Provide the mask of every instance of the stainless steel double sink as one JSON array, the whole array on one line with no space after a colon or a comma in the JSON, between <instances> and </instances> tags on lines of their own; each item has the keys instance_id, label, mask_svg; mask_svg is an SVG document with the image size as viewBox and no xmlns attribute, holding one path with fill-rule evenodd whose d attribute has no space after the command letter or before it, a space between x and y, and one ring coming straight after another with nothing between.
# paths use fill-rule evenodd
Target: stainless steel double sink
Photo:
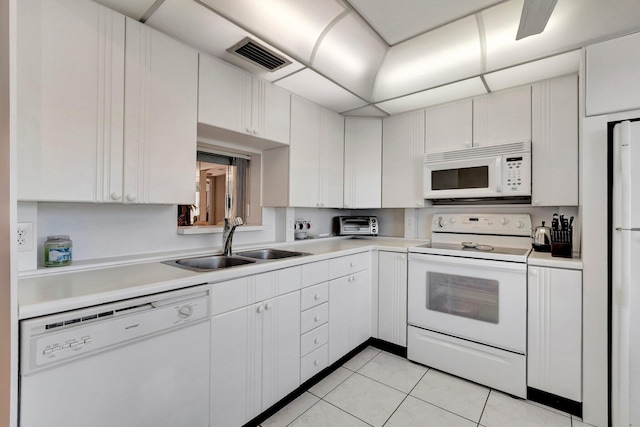
<instances>
[{"instance_id":1,"label":"stainless steel double sink","mask_svg":"<svg viewBox=\"0 0 640 427\"><path fill-rule=\"evenodd\" d=\"M259 262L269 261L287 258L312 255L309 253L268 248L266 249L248 250L229 256L218 254L200 257L189 258L167 261L162 263L169 265L194 271L205 272L234 267L252 264Z\"/></svg>"}]
</instances>

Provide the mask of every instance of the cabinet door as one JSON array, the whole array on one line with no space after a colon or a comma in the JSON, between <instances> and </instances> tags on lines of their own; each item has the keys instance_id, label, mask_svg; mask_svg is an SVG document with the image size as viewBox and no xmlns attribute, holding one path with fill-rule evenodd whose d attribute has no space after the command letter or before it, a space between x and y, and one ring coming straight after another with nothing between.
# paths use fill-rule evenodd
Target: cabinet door
<instances>
[{"instance_id":1,"label":"cabinet door","mask_svg":"<svg viewBox=\"0 0 640 427\"><path fill-rule=\"evenodd\" d=\"M319 191L320 187L319 163L320 151L320 107L310 102L297 97L292 97L291 114L291 140L289 150L289 190L290 196L289 205L299 207L318 207L320 199Z\"/></svg>"},{"instance_id":2,"label":"cabinet door","mask_svg":"<svg viewBox=\"0 0 640 427\"><path fill-rule=\"evenodd\" d=\"M320 174L320 207L343 208L344 181L343 177L344 169L344 118L340 115L325 109L321 107L320 150L319 164Z\"/></svg>"},{"instance_id":3,"label":"cabinet door","mask_svg":"<svg viewBox=\"0 0 640 427\"><path fill-rule=\"evenodd\" d=\"M406 254L379 251L378 274L378 289L379 297L378 316L378 338L394 344L406 347L407 343L407 261Z\"/></svg>"},{"instance_id":4,"label":"cabinet door","mask_svg":"<svg viewBox=\"0 0 640 427\"><path fill-rule=\"evenodd\" d=\"M425 133L426 145L425 149L426 153L435 153L472 147L472 127L473 111L471 98L459 101L432 107L425 109Z\"/></svg>"},{"instance_id":5,"label":"cabinet door","mask_svg":"<svg viewBox=\"0 0 640 427\"><path fill-rule=\"evenodd\" d=\"M486 95L473 99L473 146L484 146L515 142L531 141L531 86L524 87Z\"/></svg>"},{"instance_id":6,"label":"cabinet door","mask_svg":"<svg viewBox=\"0 0 640 427\"><path fill-rule=\"evenodd\" d=\"M344 208L381 208L381 185L382 165L381 161L382 143L382 120L375 118L346 118L345 123L344 185Z\"/></svg>"},{"instance_id":7,"label":"cabinet door","mask_svg":"<svg viewBox=\"0 0 640 427\"><path fill-rule=\"evenodd\" d=\"M382 190L382 208L403 208L424 207L423 186L423 170L425 139L425 114L424 110L386 117L383 121Z\"/></svg>"},{"instance_id":8,"label":"cabinet door","mask_svg":"<svg viewBox=\"0 0 640 427\"><path fill-rule=\"evenodd\" d=\"M289 93L269 83L254 77L253 80L251 133L258 137L286 144L290 144L290 119L291 97Z\"/></svg>"},{"instance_id":9,"label":"cabinet door","mask_svg":"<svg viewBox=\"0 0 640 427\"><path fill-rule=\"evenodd\" d=\"M17 3L17 82L18 200L93 202L110 198L111 187L122 189L123 114L125 17L94 2L81 2L74 0L22 0Z\"/></svg>"},{"instance_id":10,"label":"cabinet door","mask_svg":"<svg viewBox=\"0 0 640 427\"><path fill-rule=\"evenodd\" d=\"M265 302L262 321L263 351L262 374L262 412L294 390L300 386L300 291L295 291Z\"/></svg>"},{"instance_id":11,"label":"cabinet door","mask_svg":"<svg viewBox=\"0 0 640 427\"><path fill-rule=\"evenodd\" d=\"M241 426L261 412L261 367L262 359L261 330L262 324L257 318L261 313L257 311L258 306L249 306L211 318L211 404L210 408L211 426Z\"/></svg>"},{"instance_id":12,"label":"cabinet door","mask_svg":"<svg viewBox=\"0 0 640 427\"><path fill-rule=\"evenodd\" d=\"M198 122L240 133L250 133L252 76L219 60L204 54L200 54L199 66L198 113Z\"/></svg>"},{"instance_id":13,"label":"cabinet door","mask_svg":"<svg viewBox=\"0 0 640 427\"><path fill-rule=\"evenodd\" d=\"M329 364L333 363L371 337L371 275L370 270L366 270L330 281L329 286Z\"/></svg>"},{"instance_id":14,"label":"cabinet door","mask_svg":"<svg viewBox=\"0 0 640 427\"><path fill-rule=\"evenodd\" d=\"M587 46L586 51L586 115L589 116L631 110L640 108L640 85L638 85L638 69L640 69L640 34L638 33Z\"/></svg>"},{"instance_id":15,"label":"cabinet door","mask_svg":"<svg viewBox=\"0 0 640 427\"><path fill-rule=\"evenodd\" d=\"M124 203L194 204L195 200L194 181L193 174L196 156L197 125L198 59L197 52L173 39L134 20L127 18L125 86L124 189Z\"/></svg>"},{"instance_id":16,"label":"cabinet door","mask_svg":"<svg viewBox=\"0 0 640 427\"><path fill-rule=\"evenodd\" d=\"M528 278L528 348L527 367L528 386L579 402L581 401L582 355L582 271L537 267L529 267Z\"/></svg>"},{"instance_id":17,"label":"cabinet door","mask_svg":"<svg viewBox=\"0 0 640 427\"><path fill-rule=\"evenodd\" d=\"M573 75L549 80L534 84L532 90L532 158L532 204L536 206L578 206L578 87L577 76Z\"/></svg>"}]
</instances>

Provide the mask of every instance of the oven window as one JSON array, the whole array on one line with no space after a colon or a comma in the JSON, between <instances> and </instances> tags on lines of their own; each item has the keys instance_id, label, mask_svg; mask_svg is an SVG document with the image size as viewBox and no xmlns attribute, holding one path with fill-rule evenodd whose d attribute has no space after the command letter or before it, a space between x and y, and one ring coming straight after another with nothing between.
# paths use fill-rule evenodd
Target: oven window
<instances>
[{"instance_id":1,"label":"oven window","mask_svg":"<svg viewBox=\"0 0 640 427\"><path fill-rule=\"evenodd\" d=\"M489 166L480 166L476 167L461 168L431 171L431 182L432 190L452 190L459 189L482 188L488 188L489 184Z\"/></svg>"},{"instance_id":2,"label":"oven window","mask_svg":"<svg viewBox=\"0 0 640 427\"><path fill-rule=\"evenodd\" d=\"M497 324L499 320L499 282L495 280L432 272L428 272L427 308L431 310L491 323Z\"/></svg>"}]
</instances>

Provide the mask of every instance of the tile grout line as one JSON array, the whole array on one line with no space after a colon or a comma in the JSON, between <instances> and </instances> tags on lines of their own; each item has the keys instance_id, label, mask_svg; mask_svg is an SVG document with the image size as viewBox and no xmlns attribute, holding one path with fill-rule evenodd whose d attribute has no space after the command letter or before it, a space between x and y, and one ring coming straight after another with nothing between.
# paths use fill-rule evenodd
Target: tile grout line
<instances>
[{"instance_id":1,"label":"tile grout line","mask_svg":"<svg viewBox=\"0 0 640 427\"><path fill-rule=\"evenodd\" d=\"M355 418L361 421L367 425L368 426L374 427L373 425L363 420L357 416L337 406L330 402L323 399L321 399L321 400L330 405L347 414L350 416Z\"/></svg>"},{"instance_id":2,"label":"tile grout line","mask_svg":"<svg viewBox=\"0 0 640 427\"><path fill-rule=\"evenodd\" d=\"M389 416L383 424L383 427L385 426L406 400L410 395L411 391L413 391L419 382L423 379L426 374L430 369L431 368L427 368L427 371L424 372L420 378L407 394L406 392L404 399L403 397L403 399L400 403Z\"/></svg>"}]
</instances>

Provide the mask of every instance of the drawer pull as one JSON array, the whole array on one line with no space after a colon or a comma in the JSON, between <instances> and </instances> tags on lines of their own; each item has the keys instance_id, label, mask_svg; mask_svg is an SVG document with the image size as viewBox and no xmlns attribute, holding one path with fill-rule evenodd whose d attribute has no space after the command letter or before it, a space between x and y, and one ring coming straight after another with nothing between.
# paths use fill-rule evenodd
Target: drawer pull
<instances>
[{"instance_id":1,"label":"drawer pull","mask_svg":"<svg viewBox=\"0 0 640 427\"><path fill-rule=\"evenodd\" d=\"M320 361L317 359L315 360L314 361L314 366L318 366Z\"/></svg>"},{"instance_id":2,"label":"drawer pull","mask_svg":"<svg viewBox=\"0 0 640 427\"><path fill-rule=\"evenodd\" d=\"M320 340L318 339L320 338L315 338L314 340L314 344L318 344Z\"/></svg>"},{"instance_id":3,"label":"drawer pull","mask_svg":"<svg viewBox=\"0 0 640 427\"><path fill-rule=\"evenodd\" d=\"M264 307L261 305L260 304L257 308L257 313L262 313L264 311Z\"/></svg>"},{"instance_id":4,"label":"drawer pull","mask_svg":"<svg viewBox=\"0 0 640 427\"><path fill-rule=\"evenodd\" d=\"M315 322L318 322L320 320L320 316L315 316L314 319Z\"/></svg>"},{"instance_id":5,"label":"drawer pull","mask_svg":"<svg viewBox=\"0 0 640 427\"><path fill-rule=\"evenodd\" d=\"M265 310L270 310L272 306L272 305L270 302L265 305Z\"/></svg>"},{"instance_id":6,"label":"drawer pull","mask_svg":"<svg viewBox=\"0 0 640 427\"><path fill-rule=\"evenodd\" d=\"M314 300L318 300L320 299L320 295L319 294L315 294L314 296Z\"/></svg>"},{"instance_id":7,"label":"drawer pull","mask_svg":"<svg viewBox=\"0 0 640 427\"><path fill-rule=\"evenodd\" d=\"M350 267L354 267L355 265L356 264L352 261L351 263L350 261Z\"/></svg>"}]
</instances>

